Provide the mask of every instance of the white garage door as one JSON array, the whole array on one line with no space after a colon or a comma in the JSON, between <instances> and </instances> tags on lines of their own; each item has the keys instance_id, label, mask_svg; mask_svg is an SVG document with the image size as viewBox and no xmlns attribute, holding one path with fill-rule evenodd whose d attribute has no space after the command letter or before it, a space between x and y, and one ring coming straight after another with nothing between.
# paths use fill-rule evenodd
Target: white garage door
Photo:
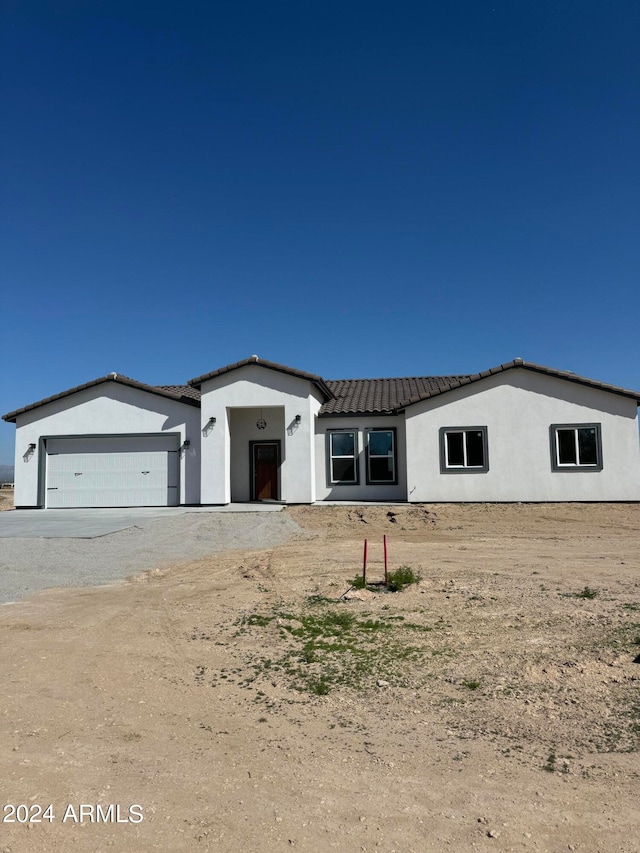
<instances>
[{"instance_id":1,"label":"white garage door","mask_svg":"<svg viewBox=\"0 0 640 853\"><path fill-rule=\"evenodd\" d=\"M47 439L46 508L156 506L178 505L179 501L178 476L179 469L178 436L112 436L84 438Z\"/></svg>"}]
</instances>

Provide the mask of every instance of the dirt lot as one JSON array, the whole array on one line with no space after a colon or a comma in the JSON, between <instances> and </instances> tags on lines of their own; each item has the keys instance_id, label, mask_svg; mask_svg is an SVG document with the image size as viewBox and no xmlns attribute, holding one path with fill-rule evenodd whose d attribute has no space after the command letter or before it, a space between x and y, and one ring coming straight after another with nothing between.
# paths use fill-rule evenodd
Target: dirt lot
<instances>
[{"instance_id":1,"label":"dirt lot","mask_svg":"<svg viewBox=\"0 0 640 853\"><path fill-rule=\"evenodd\" d=\"M8 510L13 509L14 495L14 489L0 489L0 511Z\"/></svg>"},{"instance_id":2,"label":"dirt lot","mask_svg":"<svg viewBox=\"0 0 640 853\"><path fill-rule=\"evenodd\" d=\"M119 586L46 592L0 611L0 673L3 683L0 769L3 803L53 809L42 823L0 825L0 851L252 851L296 849L307 851L563 851L640 852L640 505L562 505L291 508L287 510L308 534L269 551L235 552L145 575ZM410 566L423 580L396 593L375 592L345 602L341 597L360 568L363 537L371 541L371 578L382 577L382 534L389 536L391 567ZM93 822L99 803L108 822Z\"/></svg>"}]
</instances>

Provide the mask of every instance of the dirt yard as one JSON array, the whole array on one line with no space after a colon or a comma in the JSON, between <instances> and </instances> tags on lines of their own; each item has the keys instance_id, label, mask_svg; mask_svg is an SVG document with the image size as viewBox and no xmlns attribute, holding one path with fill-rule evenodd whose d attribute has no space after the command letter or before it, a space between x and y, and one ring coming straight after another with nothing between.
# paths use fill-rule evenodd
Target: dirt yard
<instances>
[{"instance_id":1,"label":"dirt yard","mask_svg":"<svg viewBox=\"0 0 640 853\"><path fill-rule=\"evenodd\" d=\"M640 506L563 504L289 508L305 535L269 551L235 552L147 574L119 586L46 592L0 610L1 678L0 774L3 804L26 806L2 817L47 815L41 822L0 824L0 851L283 851L510 851L639 853L640 839ZM388 535L391 569L409 565L423 580L395 593L365 591L346 601L342 597L361 568L363 538L370 539L370 579L382 578L382 534Z\"/></svg>"},{"instance_id":2,"label":"dirt yard","mask_svg":"<svg viewBox=\"0 0 640 853\"><path fill-rule=\"evenodd\" d=\"M0 488L0 511L9 510L13 509L14 505L14 489L4 489Z\"/></svg>"}]
</instances>

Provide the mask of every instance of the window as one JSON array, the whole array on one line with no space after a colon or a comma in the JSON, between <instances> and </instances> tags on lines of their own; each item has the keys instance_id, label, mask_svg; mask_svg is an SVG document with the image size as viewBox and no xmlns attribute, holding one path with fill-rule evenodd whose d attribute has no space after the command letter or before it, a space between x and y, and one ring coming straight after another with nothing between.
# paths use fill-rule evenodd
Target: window
<instances>
[{"instance_id":1,"label":"window","mask_svg":"<svg viewBox=\"0 0 640 853\"><path fill-rule=\"evenodd\" d=\"M485 472L489 469L488 460L487 427L482 426L478 427L448 427L440 429L441 473L470 472Z\"/></svg>"},{"instance_id":2,"label":"window","mask_svg":"<svg viewBox=\"0 0 640 853\"><path fill-rule=\"evenodd\" d=\"M357 464L358 446L357 431L328 431L329 451L329 481L330 485L343 484L358 484L358 468Z\"/></svg>"},{"instance_id":3,"label":"window","mask_svg":"<svg viewBox=\"0 0 640 853\"><path fill-rule=\"evenodd\" d=\"M373 429L367 433L367 484L397 484L396 465L396 440L395 429Z\"/></svg>"},{"instance_id":4,"label":"window","mask_svg":"<svg viewBox=\"0 0 640 853\"><path fill-rule=\"evenodd\" d=\"M599 423L593 424L581 424L551 425L551 432L552 469L556 471L577 470L602 470L601 432Z\"/></svg>"}]
</instances>

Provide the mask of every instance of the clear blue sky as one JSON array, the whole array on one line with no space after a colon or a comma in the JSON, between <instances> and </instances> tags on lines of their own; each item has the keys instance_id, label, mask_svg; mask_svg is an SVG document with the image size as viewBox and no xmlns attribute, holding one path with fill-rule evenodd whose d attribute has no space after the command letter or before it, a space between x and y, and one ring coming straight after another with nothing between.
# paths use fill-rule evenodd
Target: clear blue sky
<instances>
[{"instance_id":1,"label":"clear blue sky","mask_svg":"<svg viewBox=\"0 0 640 853\"><path fill-rule=\"evenodd\" d=\"M55 0L5 0L0 28L2 217L0 252L0 314L4 342L0 370L1 414L114 370L150 384L177 383L253 354L331 378L474 372L519 357L633 388L640 388L640 225L640 4L635 0L449 0L445 2L356 0L215 0ZM13 462L13 425L0 425L0 462Z\"/></svg>"}]
</instances>

